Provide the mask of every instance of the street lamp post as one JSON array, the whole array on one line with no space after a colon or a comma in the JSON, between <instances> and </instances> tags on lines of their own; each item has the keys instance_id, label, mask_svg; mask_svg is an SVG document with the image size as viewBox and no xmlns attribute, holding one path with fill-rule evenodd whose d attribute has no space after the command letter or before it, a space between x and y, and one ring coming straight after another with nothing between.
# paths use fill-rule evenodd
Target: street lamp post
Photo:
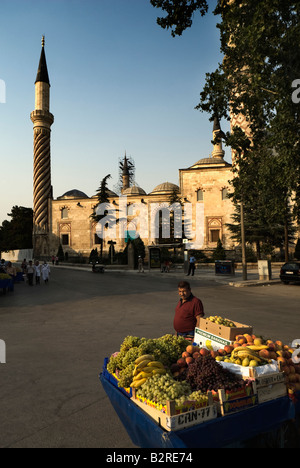
<instances>
[{"instance_id":1,"label":"street lamp post","mask_svg":"<svg viewBox=\"0 0 300 468\"><path fill-rule=\"evenodd\" d=\"M246 251L245 231L244 218L244 206L242 201L240 205L241 223L241 232L242 252L242 262L243 280L246 281L247 279L247 270Z\"/></svg>"}]
</instances>

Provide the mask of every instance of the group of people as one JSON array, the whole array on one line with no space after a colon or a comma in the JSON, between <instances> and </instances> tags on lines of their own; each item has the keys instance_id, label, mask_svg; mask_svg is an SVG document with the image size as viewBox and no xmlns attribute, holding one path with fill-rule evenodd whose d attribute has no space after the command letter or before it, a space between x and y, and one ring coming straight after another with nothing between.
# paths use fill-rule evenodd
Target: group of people
<instances>
[{"instance_id":1,"label":"group of people","mask_svg":"<svg viewBox=\"0 0 300 468\"><path fill-rule=\"evenodd\" d=\"M42 264L38 261L33 262L29 260L28 264L25 258L21 266L23 273L27 278L29 286L33 286L34 282L34 280L36 285L40 285L41 281L41 277L45 284L48 284L49 280L50 272L50 267L46 261Z\"/></svg>"}]
</instances>

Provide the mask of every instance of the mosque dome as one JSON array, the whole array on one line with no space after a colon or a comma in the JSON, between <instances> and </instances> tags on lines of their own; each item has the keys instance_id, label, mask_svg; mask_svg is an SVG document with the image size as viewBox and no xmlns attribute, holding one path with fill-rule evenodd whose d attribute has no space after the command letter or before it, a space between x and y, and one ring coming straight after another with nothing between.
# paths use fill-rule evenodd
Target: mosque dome
<instances>
[{"instance_id":1,"label":"mosque dome","mask_svg":"<svg viewBox=\"0 0 300 468\"><path fill-rule=\"evenodd\" d=\"M122 195L146 195L146 192L140 187L134 185L134 186L128 188L124 190L123 189Z\"/></svg>"},{"instance_id":2,"label":"mosque dome","mask_svg":"<svg viewBox=\"0 0 300 468\"><path fill-rule=\"evenodd\" d=\"M79 190L75 189L74 189L67 192L63 195L57 198L60 200L65 199L78 199L89 198L85 193Z\"/></svg>"},{"instance_id":3,"label":"mosque dome","mask_svg":"<svg viewBox=\"0 0 300 468\"><path fill-rule=\"evenodd\" d=\"M207 158L203 158L201 159L191 166L191 168L195 169L196 168L206 166L213 167L211 166L216 166L229 167L230 165L229 163L225 161L222 157L211 157Z\"/></svg>"},{"instance_id":4,"label":"mosque dome","mask_svg":"<svg viewBox=\"0 0 300 468\"><path fill-rule=\"evenodd\" d=\"M155 189L151 192L152 194L169 192L178 191L178 192L180 191L179 186L169 182L165 182L154 188Z\"/></svg>"}]
</instances>

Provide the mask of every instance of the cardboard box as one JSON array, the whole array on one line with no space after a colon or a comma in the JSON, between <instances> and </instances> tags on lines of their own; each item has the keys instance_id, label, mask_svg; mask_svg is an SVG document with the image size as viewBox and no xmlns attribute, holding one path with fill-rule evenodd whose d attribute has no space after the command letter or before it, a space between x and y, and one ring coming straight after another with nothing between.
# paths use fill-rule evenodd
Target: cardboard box
<instances>
[{"instance_id":1,"label":"cardboard box","mask_svg":"<svg viewBox=\"0 0 300 468\"><path fill-rule=\"evenodd\" d=\"M211 334L232 342L235 341L236 336L246 334L252 335L253 331L253 327L239 323L234 321L237 327L226 327L223 325L218 324L204 318L200 318L199 329L206 332L211 333Z\"/></svg>"},{"instance_id":2,"label":"cardboard box","mask_svg":"<svg viewBox=\"0 0 300 468\"><path fill-rule=\"evenodd\" d=\"M231 345L234 343L219 336L214 335L208 332L201 330L197 327L195 330L194 340L194 344L202 348L206 348L210 350L214 350L216 351L220 349L222 349L227 345Z\"/></svg>"},{"instance_id":3,"label":"cardboard box","mask_svg":"<svg viewBox=\"0 0 300 468\"><path fill-rule=\"evenodd\" d=\"M237 364L224 362L225 361L220 361L219 363L223 368L227 369L231 372L245 379L249 378L252 379L259 377L269 376L270 374L279 373L277 362L273 359L272 362L267 364L255 367L246 367Z\"/></svg>"}]
</instances>

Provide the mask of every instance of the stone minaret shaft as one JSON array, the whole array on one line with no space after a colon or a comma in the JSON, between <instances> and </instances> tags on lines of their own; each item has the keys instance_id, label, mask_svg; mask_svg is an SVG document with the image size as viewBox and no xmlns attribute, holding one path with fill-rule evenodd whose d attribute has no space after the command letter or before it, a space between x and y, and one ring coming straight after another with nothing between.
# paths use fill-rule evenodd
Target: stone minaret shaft
<instances>
[{"instance_id":1,"label":"stone minaret shaft","mask_svg":"<svg viewBox=\"0 0 300 468\"><path fill-rule=\"evenodd\" d=\"M49 200L52 196L51 175L50 140L51 130L51 126L54 121L53 115L49 112L50 104L50 85L44 48L45 42L43 36L42 45L42 49L40 59L39 66L35 83L35 109L31 114L31 119L33 123L34 133L34 234L48 234L49 230Z\"/></svg>"}]
</instances>

